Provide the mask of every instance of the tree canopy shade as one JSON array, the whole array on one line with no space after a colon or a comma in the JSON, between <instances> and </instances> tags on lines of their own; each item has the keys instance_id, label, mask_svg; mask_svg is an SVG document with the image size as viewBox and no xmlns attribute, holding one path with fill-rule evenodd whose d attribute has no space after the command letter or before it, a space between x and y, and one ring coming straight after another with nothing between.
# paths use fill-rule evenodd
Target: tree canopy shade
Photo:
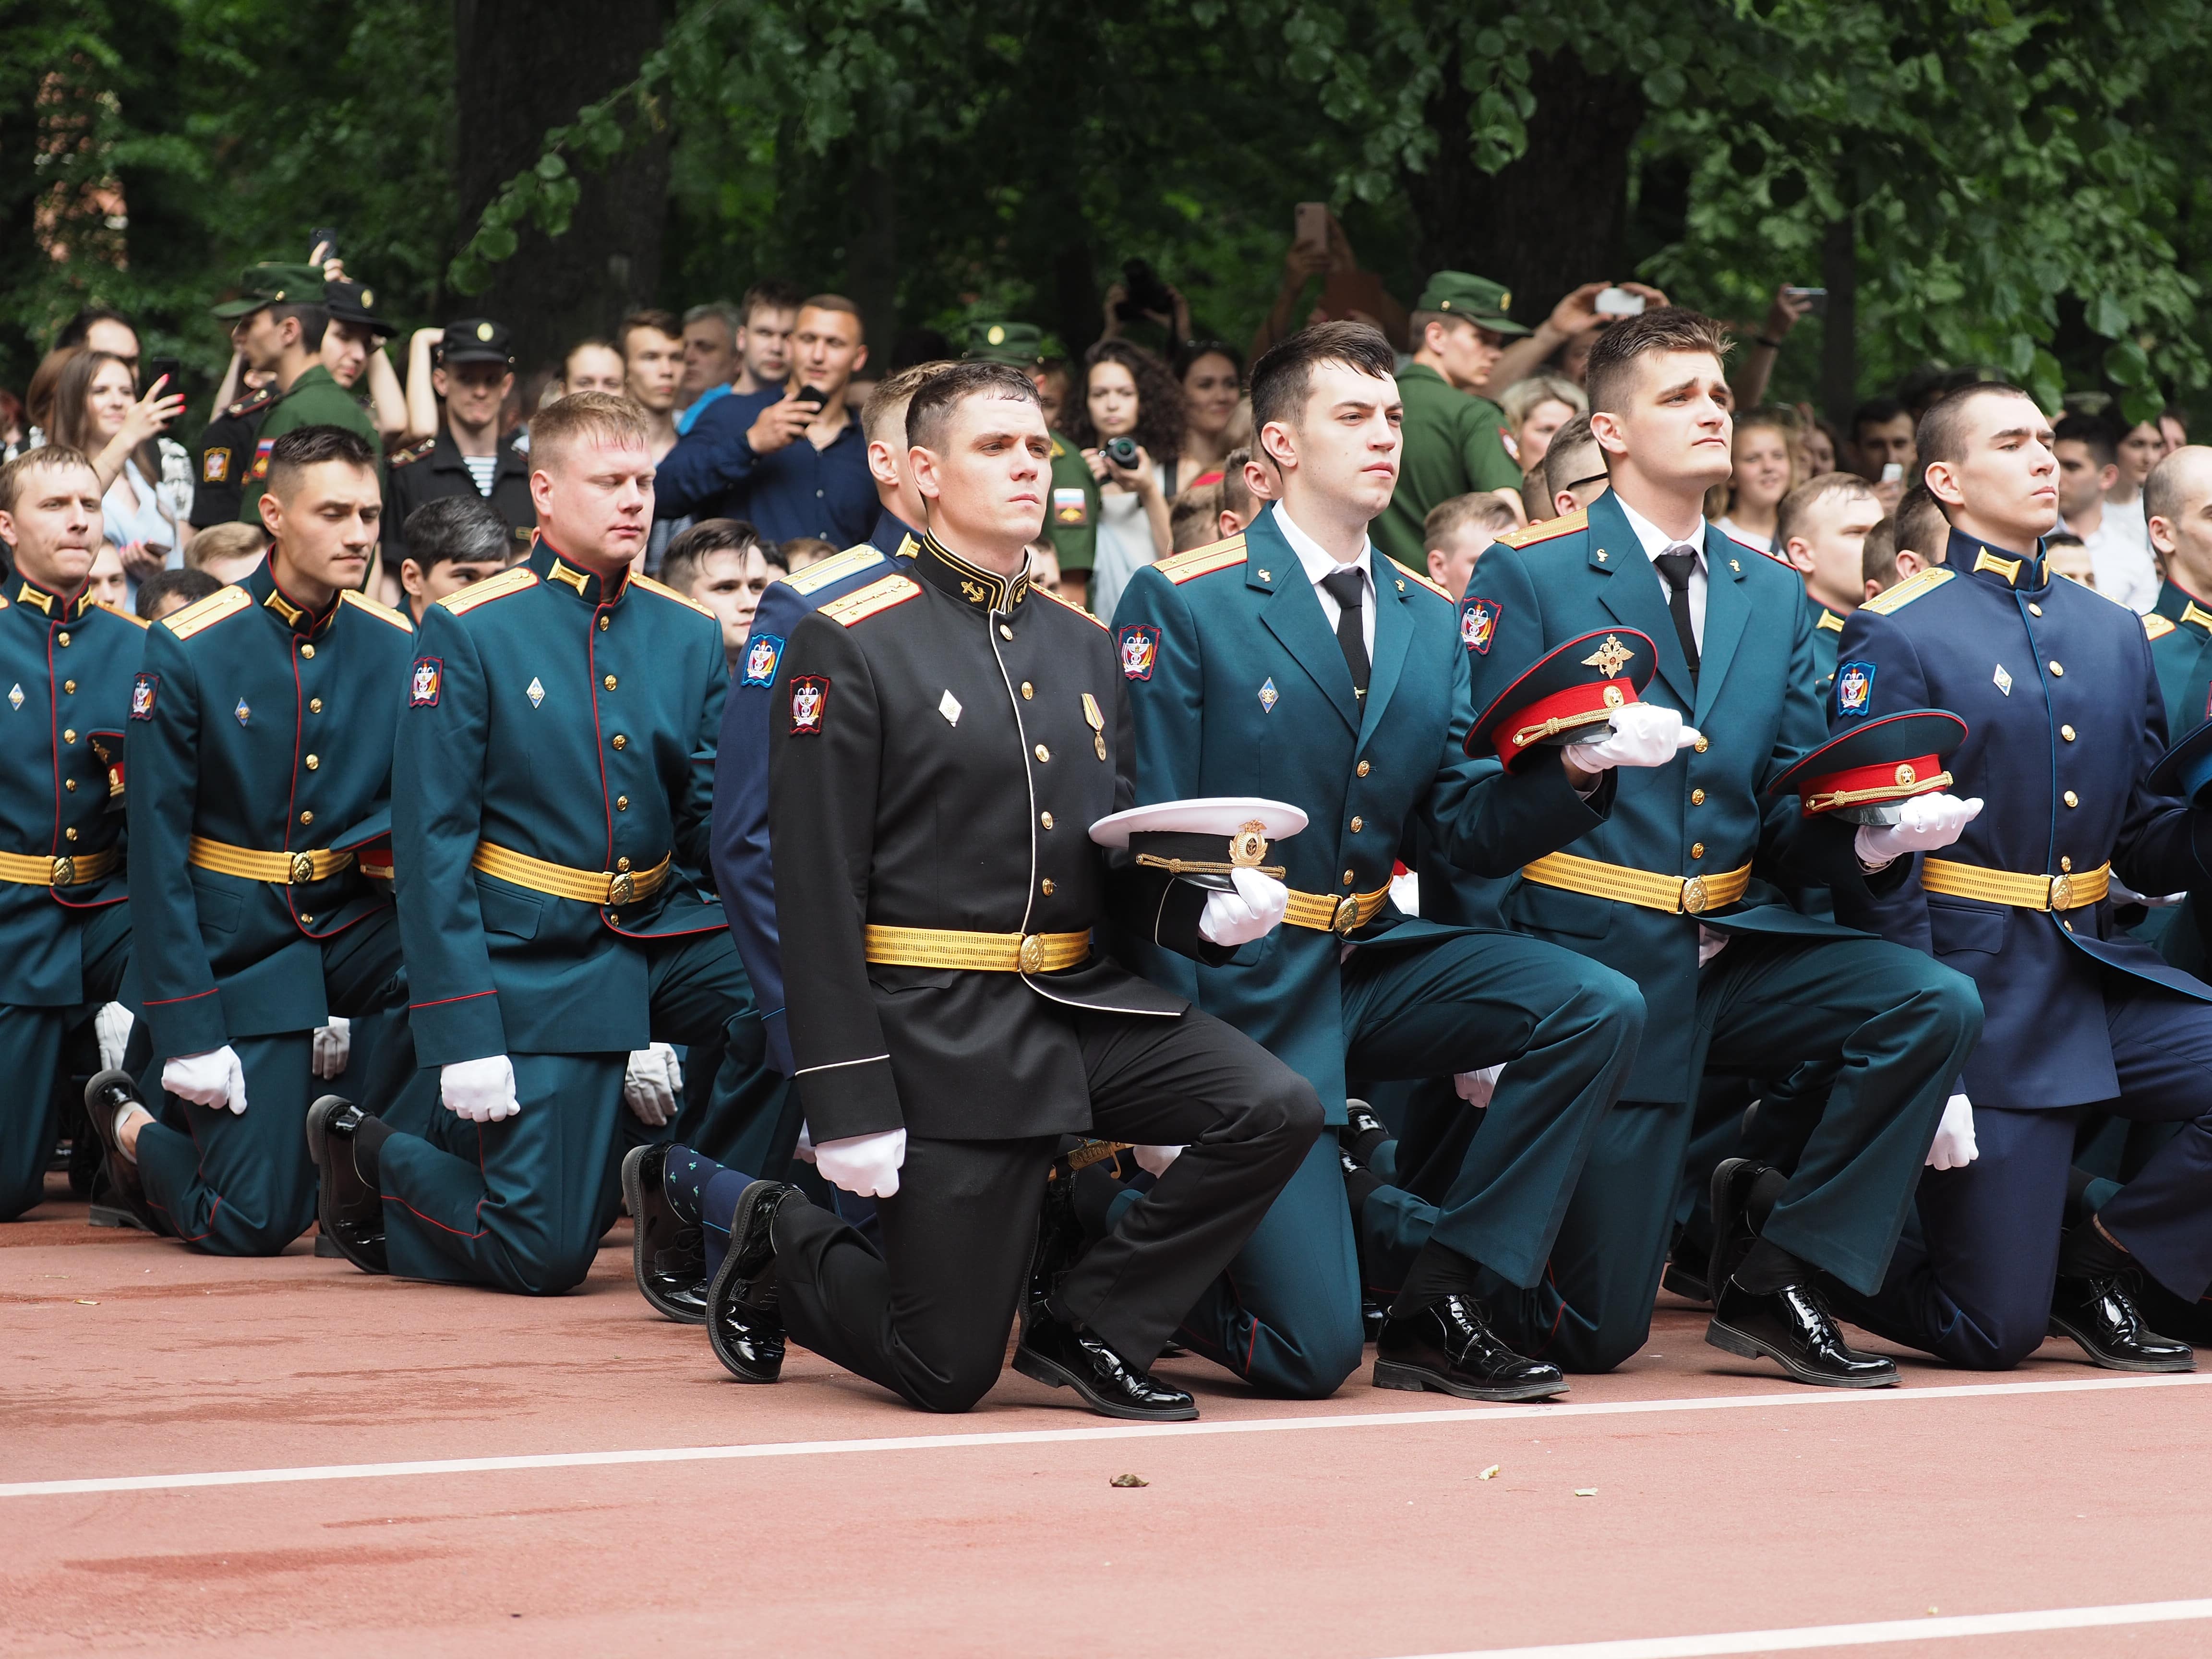
<instances>
[{"instance_id":1,"label":"tree canopy shade","mask_svg":"<svg viewBox=\"0 0 2212 1659\"><path fill-rule=\"evenodd\" d=\"M1777 391L1839 404L1925 362L1990 365L2039 391L2109 389L2133 417L2205 391L2212 337L2194 276L2208 251L2204 115L2190 93L2212 64L2208 0L2101 0L2030 8L1993 0L992 0L457 1L276 0L15 0L0 21L0 191L10 378L17 380L58 318L95 294L152 317L156 340L212 368L222 345L201 309L249 258L299 253L312 226L340 227L352 262L410 321L465 304L495 308L536 356L640 301L696 302L773 272L854 293L877 341L986 312L1033 318L1074 348L1097 333L1099 292L1125 257L1144 255L1188 295L1204 331L1243 338L1273 299L1297 199L1329 197L1366 264L1406 300L1431 268L1465 267L1507 282L1528 321L1579 280L1643 276L1687 304L1754 319L1780 282L1828 285L1836 339L1790 346Z\"/></svg>"}]
</instances>

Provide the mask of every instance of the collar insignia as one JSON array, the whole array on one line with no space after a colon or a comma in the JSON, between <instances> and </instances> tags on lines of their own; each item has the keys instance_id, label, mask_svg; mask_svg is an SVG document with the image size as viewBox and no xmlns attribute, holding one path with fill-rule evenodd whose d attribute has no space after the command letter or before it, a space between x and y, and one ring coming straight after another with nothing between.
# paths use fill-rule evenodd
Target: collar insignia
<instances>
[{"instance_id":1,"label":"collar insignia","mask_svg":"<svg viewBox=\"0 0 2212 1659\"><path fill-rule=\"evenodd\" d=\"M37 606L42 613L51 617L53 612L54 599L52 596L32 586L27 580L21 585L17 597L19 602Z\"/></svg>"},{"instance_id":2,"label":"collar insignia","mask_svg":"<svg viewBox=\"0 0 2212 1659\"><path fill-rule=\"evenodd\" d=\"M2212 631L2212 614L2200 606L2192 599L2186 604L2179 621L2185 624L2191 624Z\"/></svg>"},{"instance_id":3,"label":"collar insignia","mask_svg":"<svg viewBox=\"0 0 2212 1659\"><path fill-rule=\"evenodd\" d=\"M2010 585L2015 585L2024 560L2019 559L2006 559L1995 555L1985 547L1979 550L1972 569L1975 573L1989 571L2000 575Z\"/></svg>"},{"instance_id":4,"label":"collar insignia","mask_svg":"<svg viewBox=\"0 0 2212 1659\"><path fill-rule=\"evenodd\" d=\"M306 614L302 609L286 599L282 593L273 587L263 602L264 605L276 613L289 627L296 627Z\"/></svg>"},{"instance_id":5,"label":"collar insignia","mask_svg":"<svg viewBox=\"0 0 2212 1659\"><path fill-rule=\"evenodd\" d=\"M556 559L549 573L550 578L571 587L580 597L586 596L588 580L585 574L574 569L564 562Z\"/></svg>"}]
</instances>

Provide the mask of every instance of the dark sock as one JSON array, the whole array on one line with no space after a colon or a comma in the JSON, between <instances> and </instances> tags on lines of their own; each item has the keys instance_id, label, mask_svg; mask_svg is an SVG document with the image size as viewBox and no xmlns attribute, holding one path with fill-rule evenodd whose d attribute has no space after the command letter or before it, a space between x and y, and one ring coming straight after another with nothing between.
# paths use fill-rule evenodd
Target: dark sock
<instances>
[{"instance_id":1,"label":"dark sock","mask_svg":"<svg viewBox=\"0 0 2212 1659\"><path fill-rule=\"evenodd\" d=\"M1081 1231L1087 1241L1101 1238L1111 1231L1113 1205L1127 1188L1109 1173L1109 1164L1093 1164L1076 1172L1073 1177L1070 1201Z\"/></svg>"},{"instance_id":2,"label":"dark sock","mask_svg":"<svg viewBox=\"0 0 2212 1659\"><path fill-rule=\"evenodd\" d=\"M395 1132L380 1118L368 1115L353 1134L352 1157L357 1174L363 1182L380 1192L380 1156L382 1147Z\"/></svg>"},{"instance_id":3,"label":"dark sock","mask_svg":"<svg viewBox=\"0 0 2212 1659\"><path fill-rule=\"evenodd\" d=\"M2096 1178L2087 1171L2075 1166L2069 1169L2063 1217L2065 1227L2071 1229L2086 1224L2094 1209L2087 1201L2087 1190Z\"/></svg>"},{"instance_id":4,"label":"dark sock","mask_svg":"<svg viewBox=\"0 0 2212 1659\"><path fill-rule=\"evenodd\" d=\"M1402 1286L1388 1310L1393 1317L1407 1319L1450 1295L1456 1294L1473 1298L1478 1291L1480 1264L1431 1238L1425 1243L1410 1267Z\"/></svg>"},{"instance_id":5,"label":"dark sock","mask_svg":"<svg viewBox=\"0 0 2212 1659\"><path fill-rule=\"evenodd\" d=\"M1806 1282L1813 1277L1810 1267L1783 1249L1762 1238L1753 1243L1732 1276L1734 1282L1753 1295L1768 1295L1780 1291L1791 1285Z\"/></svg>"},{"instance_id":6,"label":"dark sock","mask_svg":"<svg viewBox=\"0 0 2212 1659\"><path fill-rule=\"evenodd\" d=\"M1355 1238L1361 1236L1364 1206L1370 1196L1387 1184L1370 1170L1363 1166L1345 1170L1346 1186Z\"/></svg>"},{"instance_id":7,"label":"dark sock","mask_svg":"<svg viewBox=\"0 0 2212 1659\"><path fill-rule=\"evenodd\" d=\"M2134 1266L2134 1258L2127 1250L2106 1236L2092 1217L2086 1218L2063 1236L2057 1269L2060 1278L2109 1278L2127 1271Z\"/></svg>"},{"instance_id":8,"label":"dark sock","mask_svg":"<svg viewBox=\"0 0 2212 1659\"><path fill-rule=\"evenodd\" d=\"M1788 1187L1790 1177L1779 1170L1768 1169L1754 1179L1746 1201L1746 1211L1754 1228L1762 1228Z\"/></svg>"},{"instance_id":9,"label":"dark sock","mask_svg":"<svg viewBox=\"0 0 2212 1659\"><path fill-rule=\"evenodd\" d=\"M713 1176L721 1171L722 1166L681 1145L672 1145L667 1151L664 1169L664 1194L676 1217L685 1224L696 1225L702 1221L700 1205L705 1186Z\"/></svg>"},{"instance_id":10,"label":"dark sock","mask_svg":"<svg viewBox=\"0 0 2212 1659\"><path fill-rule=\"evenodd\" d=\"M1340 1142L1353 1159L1364 1167L1371 1163L1376 1150L1394 1138L1388 1127L1378 1127L1370 1128L1352 1139L1344 1139L1344 1131L1339 1131Z\"/></svg>"}]
</instances>

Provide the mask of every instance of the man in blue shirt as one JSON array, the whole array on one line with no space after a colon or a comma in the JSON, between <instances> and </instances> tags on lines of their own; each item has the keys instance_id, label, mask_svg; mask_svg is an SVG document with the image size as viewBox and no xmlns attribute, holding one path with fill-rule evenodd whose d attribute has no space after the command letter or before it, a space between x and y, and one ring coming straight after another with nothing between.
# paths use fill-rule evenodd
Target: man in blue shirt
<instances>
[{"instance_id":1,"label":"man in blue shirt","mask_svg":"<svg viewBox=\"0 0 2212 1659\"><path fill-rule=\"evenodd\" d=\"M792 343L792 380L784 386L720 398L702 412L690 431L658 465L654 507L657 517L732 517L751 521L774 543L811 535L847 547L866 538L878 506L860 422L845 401L849 383L868 358L854 302L835 295L818 295L801 305Z\"/></svg>"}]
</instances>

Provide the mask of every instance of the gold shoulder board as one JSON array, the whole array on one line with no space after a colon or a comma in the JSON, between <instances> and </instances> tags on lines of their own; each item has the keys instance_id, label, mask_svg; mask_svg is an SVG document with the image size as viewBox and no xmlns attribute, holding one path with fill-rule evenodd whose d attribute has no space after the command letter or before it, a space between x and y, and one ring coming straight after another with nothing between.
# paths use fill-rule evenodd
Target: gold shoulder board
<instances>
[{"instance_id":1,"label":"gold shoulder board","mask_svg":"<svg viewBox=\"0 0 2212 1659\"><path fill-rule=\"evenodd\" d=\"M2152 641L2176 631L2176 623L2170 619L2154 612L2144 616L2142 619L2147 638Z\"/></svg>"},{"instance_id":2,"label":"gold shoulder board","mask_svg":"<svg viewBox=\"0 0 2212 1659\"><path fill-rule=\"evenodd\" d=\"M1206 574L1245 563L1247 556L1245 539L1243 533L1158 561L1154 568L1172 584L1180 585Z\"/></svg>"},{"instance_id":3,"label":"gold shoulder board","mask_svg":"<svg viewBox=\"0 0 2212 1659\"><path fill-rule=\"evenodd\" d=\"M435 603L454 616L461 616L483 605L538 585L538 577L526 566L514 566L495 576L448 594Z\"/></svg>"},{"instance_id":4,"label":"gold shoulder board","mask_svg":"<svg viewBox=\"0 0 2212 1659\"><path fill-rule=\"evenodd\" d=\"M1504 544L1516 548L1522 548L1586 530L1588 526L1588 514L1586 509L1579 509L1559 518L1544 520L1501 535L1498 539Z\"/></svg>"},{"instance_id":5,"label":"gold shoulder board","mask_svg":"<svg viewBox=\"0 0 2212 1659\"><path fill-rule=\"evenodd\" d=\"M917 597L922 592L919 584L901 574L894 573L820 607L817 614L846 628Z\"/></svg>"},{"instance_id":6,"label":"gold shoulder board","mask_svg":"<svg viewBox=\"0 0 2212 1659\"><path fill-rule=\"evenodd\" d=\"M152 625L148 620L142 618L129 611L121 610L106 602L98 602L98 609L127 622L143 631Z\"/></svg>"},{"instance_id":7,"label":"gold shoulder board","mask_svg":"<svg viewBox=\"0 0 2212 1659\"><path fill-rule=\"evenodd\" d=\"M1394 559L1387 559L1388 562L1401 574L1447 602L1453 602L1449 592L1425 574L1405 565Z\"/></svg>"},{"instance_id":8,"label":"gold shoulder board","mask_svg":"<svg viewBox=\"0 0 2212 1659\"><path fill-rule=\"evenodd\" d=\"M180 640L186 640L231 616L252 607L253 602L249 592L241 586L228 585L219 591L180 610L164 619L162 625Z\"/></svg>"},{"instance_id":9,"label":"gold shoulder board","mask_svg":"<svg viewBox=\"0 0 2212 1659\"><path fill-rule=\"evenodd\" d=\"M1934 567L1924 570L1867 601L1860 609L1887 617L1954 579L1957 573L1946 568Z\"/></svg>"},{"instance_id":10,"label":"gold shoulder board","mask_svg":"<svg viewBox=\"0 0 2212 1659\"><path fill-rule=\"evenodd\" d=\"M798 594L809 595L884 561L881 551L865 543L812 564L795 573L778 579Z\"/></svg>"},{"instance_id":11,"label":"gold shoulder board","mask_svg":"<svg viewBox=\"0 0 2212 1659\"><path fill-rule=\"evenodd\" d=\"M411 622L401 613L356 591L346 590L340 594L342 602L410 636L414 630Z\"/></svg>"},{"instance_id":12,"label":"gold shoulder board","mask_svg":"<svg viewBox=\"0 0 2212 1659\"><path fill-rule=\"evenodd\" d=\"M653 578L640 574L631 577L632 584L644 591L675 602L711 618L715 615L708 608L672 587Z\"/></svg>"},{"instance_id":13,"label":"gold shoulder board","mask_svg":"<svg viewBox=\"0 0 2212 1659\"><path fill-rule=\"evenodd\" d=\"M1048 589L1033 585L1027 590L1031 595L1042 598L1073 612L1104 631L1111 632L1108 624L1086 609Z\"/></svg>"}]
</instances>

